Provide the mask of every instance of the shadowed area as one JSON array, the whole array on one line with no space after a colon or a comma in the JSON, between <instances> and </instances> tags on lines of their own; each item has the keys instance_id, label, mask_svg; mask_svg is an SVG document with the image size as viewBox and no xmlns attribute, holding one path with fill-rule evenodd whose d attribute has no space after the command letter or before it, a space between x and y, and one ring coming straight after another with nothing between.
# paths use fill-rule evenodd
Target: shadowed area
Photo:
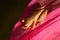
<instances>
[{"instance_id":1,"label":"shadowed area","mask_svg":"<svg viewBox=\"0 0 60 40\"><path fill-rule=\"evenodd\" d=\"M8 40L10 33L14 25L20 17L26 7L27 3L28 5L29 0L25 1L27 0L1 0L0 3L0 40Z\"/></svg>"}]
</instances>

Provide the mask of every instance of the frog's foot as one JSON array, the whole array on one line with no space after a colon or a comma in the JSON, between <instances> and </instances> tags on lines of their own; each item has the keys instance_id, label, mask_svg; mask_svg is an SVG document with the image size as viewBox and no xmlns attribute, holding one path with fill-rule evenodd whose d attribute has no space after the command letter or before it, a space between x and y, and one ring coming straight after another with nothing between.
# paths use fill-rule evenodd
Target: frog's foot
<instances>
[{"instance_id":1,"label":"frog's foot","mask_svg":"<svg viewBox=\"0 0 60 40\"><path fill-rule=\"evenodd\" d=\"M31 30L34 30L36 25L36 21L34 21L32 25Z\"/></svg>"}]
</instances>

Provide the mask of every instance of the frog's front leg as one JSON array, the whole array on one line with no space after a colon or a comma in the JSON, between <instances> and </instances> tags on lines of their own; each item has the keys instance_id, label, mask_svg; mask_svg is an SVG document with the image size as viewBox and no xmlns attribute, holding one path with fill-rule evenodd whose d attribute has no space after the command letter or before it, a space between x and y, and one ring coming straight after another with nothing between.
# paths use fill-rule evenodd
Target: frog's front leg
<instances>
[{"instance_id":1,"label":"frog's front leg","mask_svg":"<svg viewBox=\"0 0 60 40\"><path fill-rule=\"evenodd\" d=\"M36 25L36 21L33 21L33 23L31 29L32 31L34 29Z\"/></svg>"}]
</instances>

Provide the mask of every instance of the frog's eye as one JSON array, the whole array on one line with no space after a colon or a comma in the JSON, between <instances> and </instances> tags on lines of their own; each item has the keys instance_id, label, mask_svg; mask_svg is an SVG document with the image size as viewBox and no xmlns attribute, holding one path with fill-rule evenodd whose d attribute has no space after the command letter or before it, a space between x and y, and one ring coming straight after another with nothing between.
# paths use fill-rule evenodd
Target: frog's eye
<instances>
[{"instance_id":1,"label":"frog's eye","mask_svg":"<svg viewBox=\"0 0 60 40\"><path fill-rule=\"evenodd\" d=\"M22 21L23 22L25 22L24 18Z\"/></svg>"}]
</instances>

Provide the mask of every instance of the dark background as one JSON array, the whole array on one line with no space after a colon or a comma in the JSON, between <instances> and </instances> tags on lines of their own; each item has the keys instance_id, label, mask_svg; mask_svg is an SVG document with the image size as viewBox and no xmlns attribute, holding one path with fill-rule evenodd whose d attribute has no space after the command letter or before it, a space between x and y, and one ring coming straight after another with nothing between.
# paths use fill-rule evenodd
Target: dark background
<instances>
[{"instance_id":1,"label":"dark background","mask_svg":"<svg viewBox=\"0 0 60 40\"><path fill-rule=\"evenodd\" d=\"M23 13L25 8L26 8L26 6L29 2L31 0L0 0L0 40L8 40L10 33L14 25L20 17L22 13Z\"/></svg>"}]
</instances>

